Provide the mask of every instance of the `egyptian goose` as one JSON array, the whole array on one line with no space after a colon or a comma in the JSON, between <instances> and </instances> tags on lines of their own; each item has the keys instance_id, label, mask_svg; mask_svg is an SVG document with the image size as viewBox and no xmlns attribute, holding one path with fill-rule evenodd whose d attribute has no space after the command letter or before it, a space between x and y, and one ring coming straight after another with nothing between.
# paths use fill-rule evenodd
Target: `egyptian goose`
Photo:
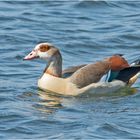
<instances>
[{"instance_id":1,"label":"egyptian goose","mask_svg":"<svg viewBox=\"0 0 140 140\"><path fill-rule=\"evenodd\" d=\"M134 66L130 67L128 63L123 57L119 55L115 55L93 64L89 64L78 68L72 75L66 78L63 78L62 73L62 57L59 50L53 45L49 43L41 43L37 45L36 45L33 51L27 55L24 59L25 60L31 60L36 58L40 58L45 60L47 63L47 65L44 72L42 76L38 81L38 87L43 90L48 90L59 94L68 95L72 95L74 96L88 92L91 93L102 93L113 92L127 85L131 80L131 84L133 84L139 76L140 66L136 67ZM100 81L104 75L108 73L110 71L117 72L113 78L111 78L110 82L100 82ZM122 78L123 75L125 75L125 78Z\"/></svg>"}]
</instances>

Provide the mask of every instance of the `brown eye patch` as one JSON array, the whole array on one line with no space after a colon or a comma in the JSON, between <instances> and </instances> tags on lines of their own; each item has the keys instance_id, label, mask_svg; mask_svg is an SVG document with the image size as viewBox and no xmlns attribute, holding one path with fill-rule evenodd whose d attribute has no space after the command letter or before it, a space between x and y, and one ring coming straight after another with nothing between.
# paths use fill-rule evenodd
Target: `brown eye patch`
<instances>
[{"instance_id":1,"label":"brown eye patch","mask_svg":"<svg viewBox=\"0 0 140 140\"><path fill-rule=\"evenodd\" d=\"M45 52L49 50L51 48L47 45L41 45L39 49L41 52Z\"/></svg>"}]
</instances>

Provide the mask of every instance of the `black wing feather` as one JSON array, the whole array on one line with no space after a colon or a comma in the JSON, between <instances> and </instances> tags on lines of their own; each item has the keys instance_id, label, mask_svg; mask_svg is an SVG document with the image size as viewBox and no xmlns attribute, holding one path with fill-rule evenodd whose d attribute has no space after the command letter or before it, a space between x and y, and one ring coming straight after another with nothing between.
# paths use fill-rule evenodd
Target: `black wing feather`
<instances>
[{"instance_id":1,"label":"black wing feather","mask_svg":"<svg viewBox=\"0 0 140 140\"><path fill-rule=\"evenodd\" d=\"M120 80L126 83L130 81L129 80L139 72L140 72L140 66L133 66L126 68L120 71L118 75L115 79Z\"/></svg>"}]
</instances>

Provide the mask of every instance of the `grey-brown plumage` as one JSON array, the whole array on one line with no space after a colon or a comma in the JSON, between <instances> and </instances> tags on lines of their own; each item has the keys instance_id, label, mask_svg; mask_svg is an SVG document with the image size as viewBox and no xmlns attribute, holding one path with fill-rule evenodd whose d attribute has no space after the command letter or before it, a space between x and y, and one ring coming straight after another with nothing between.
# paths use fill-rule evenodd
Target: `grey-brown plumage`
<instances>
[{"instance_id":1,"label":"grey-brown plumage","mask_svg":"<svg viewBox=\"0 0 140 140\"><path fill-rule=\"evenodd\" d=\"M100 61L94 64L90 64L83 67L79 69L70 77L70 81L75 84L80 88L84 87L92 83L96 83L97 82L101 79L103 75L107 73L110 69L110 64L106 61Z\"/></svg>"},{"instance_id":2,"label":"grey-brown plumage","mask_svg":"<svg viewBox=\"0 0 140 140\"><path fill-rule=\"evenodd\" d=\"M85 66L86 66L86 64L82 64L84 65L73 66L66 69L62 71L62 77L64 77L65 78L70 76L79 69Z\"/></svg>"}]
</instances>

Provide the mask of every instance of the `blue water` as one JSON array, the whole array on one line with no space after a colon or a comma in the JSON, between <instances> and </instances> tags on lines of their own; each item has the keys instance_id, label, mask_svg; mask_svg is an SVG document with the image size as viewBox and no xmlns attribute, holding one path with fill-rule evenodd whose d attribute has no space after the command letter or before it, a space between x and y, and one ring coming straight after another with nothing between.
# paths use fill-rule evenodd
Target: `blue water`
<instances>
[{"instance_id":1,"label":"blue water","mask_svg":"<svg viewBox=\"0 0 140 140\"><path fill-rule=\"evenodd\" d=\"M117 53L125 54L123 55L130 63L134 60L140 57L140 1L87 1L81 0L79 1L0 1L0 139L74 139L93 139L97 138L104 139L140 139L140 85L139 87L140 80L139 79L132 89L125 89L116 94L107 94L102 96L86 95L82 97L65 97L42 92L37 89L37 81L45 67L45 63L39 60L32 61L28 62L22 61L23 57L32 50L35 45L40 42L50 42L57 46L61 51L63 58L63 69L69 66L94 62Z\"/></svg>"}]
</instances>

